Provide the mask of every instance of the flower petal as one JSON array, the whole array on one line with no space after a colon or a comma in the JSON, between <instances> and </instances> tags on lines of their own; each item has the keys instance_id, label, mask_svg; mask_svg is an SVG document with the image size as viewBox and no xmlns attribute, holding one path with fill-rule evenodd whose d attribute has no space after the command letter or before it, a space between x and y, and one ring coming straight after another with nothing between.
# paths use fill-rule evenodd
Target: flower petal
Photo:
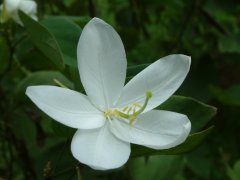
<instances>
[{"instance_id":1,"label":"flower petal","mask_svg":"<svg viewBox=\"0 0 240 180\"><path fill-rule=\"evenodd\" d=\"M173 112L167 111L153 110L146 113L140 115L136 121L136 124L130 125L124 121L118 120L113 120L111 124L111 131L120 139L124 141L142 145L155 149L165 149L173 147L180 144L185 141L189 133L191 128L191 124L189 120L185 115Z\"/></svg>"},{"instance_id":2,"label":"flower petal","mask_svg":"<svg viewBox=\"0 0 240 180\"><path fill-rule=\"evenodd\" d=\"M31 86L26 89L26 94L38 107L52 118L61 123L67 126L75 128L84 129L89 129L101 127L106 121L103 113L93 106L85 95L81 94L77 92L66 88L62 88L54 86Z\"/></svg>"},{"instance_id":3,"label":"flower petal","mask_svg":"<svg viewBox=\"0 0 240 180\"><path fill-rule=\"evenodd\" d=\"M123 90L122 94L116 106L121 108L122 107L135 103L143 104L146 98L146 91L152 91L153 95L151 99L150 99L144 112L148 111L156 107L169 98L179 87L182 83L186 76L189 71L191 59L189 56L181 55L170 55L160 59L146 68L127 83Z\"/></svg>"},{"instance_id":4,"label":"flower petal","mask_svg":"<svg viewBox=\"0 0 240 180\"><path fill-rule=\"evenodd\" d=\"M130 144L122 141L115 137L109 130L109 123L106 123L102 128L89 130L78 130L74 136L71 145L71 150L74 157L82 163L87 165L97 170L103 170L112 169L120 167L125 164L129 157L130 153Z\"/></svg>"},{"instance_id":5,"label":"flower petal","mask_svg":"<svg viewBox=\"0 0 240 180\"><path fill-rule=\"evenodd\" d=\"M8 13L11 13L18 10L19 5L21 1L22 0L6 0L4 1L6 9Z\"/></svg>"},{"instance_id":6,"label":"flower petal","mask_svg":"<svg viewBox=\"0 0 240 180\"><path fill-rule=\"evenodd\" d=\"M19 5L19 9L26 13L27 14L36 14L37 12L37 5L35 1L29 0L23 0L25 1L21 1Z\"/></svg>"},{"instance_id":7,"label":"flower petal","mask_svg":"<svg viewBox=\"0 0 240 180\"><path fill-rule=\"evenodd\" d=\"M102 110L110 108L119 97L121 92L124 85L126 74L126 68L127 64L125 52L122 42L119 36L115 30L109 25L103 21L97 18L93 18L85 27L82 32L78 45L77 51L78 61L78 66L79 68L81 81L85 89L85 90L92 102Z\"/></svg>"}]
</instances>

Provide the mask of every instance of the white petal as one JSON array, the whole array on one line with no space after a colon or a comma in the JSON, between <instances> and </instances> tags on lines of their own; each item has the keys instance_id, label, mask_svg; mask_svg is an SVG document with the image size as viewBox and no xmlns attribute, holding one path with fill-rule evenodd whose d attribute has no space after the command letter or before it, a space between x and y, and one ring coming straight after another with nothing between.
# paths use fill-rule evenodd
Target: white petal
<instances>
[{"instance_id":1,"label":"white petal","mask_svg":"<svg viewBox=\"0 0 240 180\"><path fill-rule=\"evenodd\" d=\"M85 95L79 93L75 91L70 90L66 88L62 88L54 86L29 86L26 91L26 95L43 111L51 117L57 121L67 126L75 128L84 129L89 129L101 127L106 121L103 113L93 106Z\"/></svg>"},{"instance_id":2,"label":"white petal","mask_svg":"<svg viewBox=\"0 0 240 180\"><path fill-rule=\"evenodd\" d=\"M181 55L170 55L160 59L146 68L127 83L123 90L122 94L116 106L119 107L123 107L135 102L142 104L144 103L146 96L146 91L152 91L153 95L148 104L144 112L148 111L156 107L169 98L179 87L182 83L186 76L189 71L191 59L189 56Z\"/></svg>"},{"instance_id":3,"label":"white petal","mask_svg":"<svg viewBox=\"0 0 240 180\"><path fill-rule=\"evenodd\" d=\"M115 30L109 25L100 19L94 17L85 27L82 32L78 45L77 49L78 65L79 68L81 81L89 97L93 103L103 110L110 108L119 97L122 89L124 85L126 74L126 67L127 65L125 51L121 40L119 36Z\"/></svg>"},{"instance_id":4,"label":"white petal","mask_svg":"<svg viewBox=\"0 0 240 180\"><path fill-rule=\"evenodd\" d=\"M37 12L37 5L35 1L29 0L23 0L25 1L21 1L19 5L19 9L23 11L24 12L29 15L32 14L36 14Z\"/></svg>"},{"instance_id":5,"label":"white petal","mask_svg":"<svg viewBox=\"0 0 240 180\"><path fill-rule=\"evenodd\" d=\"M1 5L1 15L0 20L2 23L7 21L7 20L11 18L16 19L17 15L17 13L19 6L21 0L6 0L3 2L5 3ZM4 9L4 13L2 10L3 10L3 6L5 7ZM20 20L16 21L19 22L19 21Z\"/></svg>"},{"instance_id":6,"label":"white petal","mask_svg":"<svg viewBox=\"0 0 240 180\"><path fill-rule=\"evenodd\" d=\"M165 149L173 147L180 144L185 141L189 133L191 128L191 124L189 120L185 115L173 112L156 110L153 110L146 113L140 115L136 121L136 124L130 125L124 121L118 120L113 120L111 124L111 131L120 139L124 141L142 145L155 149Z\"/></svg>"},{"instance_id":7,"label":"white petal","mask_svg":"<svg viewBox=\"0 0 240 180\"><path fill-rule=\"evenodd\" d=\"M20 0L5 0L5 5L7 6L5 6L8 13L12 13L13 11L17 11L20 3L22 1Z\"/></svg>"},{"instance_id":8,"label":"white petal","mask_svg":"<svg viewBox=\"0 0 240 180\"><path fill-rule=\"evenodd\" d=\"M89 130L78 130L74 136L71 145L71 150L74 157L82 163L87 165L97 170L103 170L112 169L120 167L125 164L129 157L130 153L130 144L122 141L115 137L109 130L108 123L106 123L102 128Z\"/></svg>"}]
</instances>

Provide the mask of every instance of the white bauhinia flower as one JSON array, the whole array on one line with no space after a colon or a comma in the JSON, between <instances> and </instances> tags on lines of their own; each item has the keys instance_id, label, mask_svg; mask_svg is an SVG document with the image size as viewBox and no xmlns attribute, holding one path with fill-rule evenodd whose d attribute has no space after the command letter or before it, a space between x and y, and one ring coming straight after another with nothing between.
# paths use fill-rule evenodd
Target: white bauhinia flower
<instances>
[{"instance_id":1,"label":"white bauhinia flower","mask_svg":"<svg viewBox=\"0 0 240 180\"><path fill-rule=\"evenodd\" d=\"M0 7L1 14L0 17L0 22L3 23L7 21L12 18L14 21L21 25L22 25L22 23L18 15L18 11L20 10L27 14L28 15L33 19L36 20L38 19L36 13L37 15L37 5L35 1L31 0L4 0L2 5Z\"/></svg>"},{"instance_id":2,"label":"white bauhinia flower","mask_svg":"<svg viewBox=\"0 0 240 180\"><path fill-rule=\"evenodd\" d=\"M125 164L130 155L130 143L137 144L156 149L165 149L173 147L185 141L191 129L191 124L186 115L168 111L160 110L152 110L166 100L179 88L186 76L189 70L191 60L189 56L179 54L167 56L156 61L134 77L124 86L127 64L124 47L120 38L113 28L102 20L94 17L85 27L82 32L77 48L78 66L81 80L87 95L65 88L50 86L31 86L27 88L26 93L29 98L44 112L57 121L67 126L78 129L72 140L71 146L71 150L74 157L81 162L95 169L102 170L112 169L120 167Z\"/></svg>"}]
</instances>

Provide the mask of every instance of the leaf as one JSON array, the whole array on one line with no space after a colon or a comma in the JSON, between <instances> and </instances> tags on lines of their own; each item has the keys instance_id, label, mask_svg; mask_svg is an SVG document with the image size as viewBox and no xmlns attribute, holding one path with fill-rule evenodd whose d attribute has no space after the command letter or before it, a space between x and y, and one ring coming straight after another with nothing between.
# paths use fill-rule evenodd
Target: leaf
<instances>
[{"instance_id":1,"label":"leaf","mask_svg":"<svg viewBox=\"0 0 240 180\"><path fill-rule=\"evenodd\" d=\"M219 50L224 53L240 53L240 41L239 36L233 37L228 37L224 36L220 38L218 46L219 46Z\"/></svg>"},{"instance_id":2,"label":"leaf","mask_svg":"<svg viewBox=\"0 0 240 180\"><path fill-rule=\"evenodd\" d=\"M213 159L212 157L209 157L210 154L208 145L206 147L207 142L204 147L204 145L196 149L197 150L190 153L188 153L185 157L185 161L187 168L188 168L196 175L202 178L203 179L210 179L211 175L211 167L214 166Z\"/></svg>"},{"instance_id":3,"label":"leaf","mask_svg":"<svg viewBox=\"0 0 240 180\"><path fill-rule=\"evenodd\" d=\"M37 175L39 175L41 178L38 179L68 179L69 175L75 173L75 168L78 164L78 163L73 157L70 150L69 145L70 147L70 142L65 140L66 139L62 139L55 137L49 137L44 147L40 149L39 153L35 155L33 160L38 168ZM42 177L43 175L43 171L47 166L48 163L49 165L49 174L47 175L51 176L47 178L46 177Z\"/></svg>"},{"instance_id":4,"label":"leaf","mask_svg":"<svg viewBox=\"0 0 240 180\"><path fill-rule=\"evenodd\" d=\"M151 64L142 64L140 65L131 66L127 67L127 77L133 77L134 76L140 72L148 66Z\"/></svg>"},{"instance_id":5,"label":"leaf","mask_svg":"<svg viewBox=\"0 0 240 180\"><path fill-rule=\"evenodd\" d=\"M16 88L15 93L18 94L25 92L25 91L28 86L37 85L57 85L54 80L55 79L59 81L66 86L72 89L73 89L73 84L63 75L59 72L55 71L40 71L31 74L22 80Z\"/></svg>"},{"instance_id":6,"label":"leaf","mask_svg":"<svg viewBox=\"0 0 240 180\"><path fill-rule=\"evenodd\" d=\"M159 150L151 149L146 147L135 145L133 145L132 150L131 157L136 157L148 155L175 155L185 153L191 151L204 141L204 140L209 134L212 131L213 127L214 126L212 126L207 129L203 131L189 135L185 142L175 147L169 149Z\"/></svg>"},{"instance_id":7,"label":"leaf","mask_svg":"<svg viewBox=\"0 0 240 180\"><path fill-rule=\"evenodd\" d=\"M33 149L37 142L36 141L37 135L36 122L29 118L25 112L20 110L16 110L12 116L13 117L19 117L12 122L12 128L16 136L20 139L25 139L23 140L28 143L25 144L30 147L31 147L32 151L35 151ZM27 132L26 130L27 128Z\"/></svg>"},{"instance_id":8,"label":"leaf","mask_svg":"<svg viewBox=\"0 0 240 180\"><path fill-rule=\"evenodd\" d=\"M49 16L50 18L54 18L58 17L59 18L63 18L67 19L67 20L75 23L81 27L84 27L91 19L91 17L89 16L68 16L60 15L62 16L57 15L59 16Z\"/></svg>"},{"instance_id":9,"label":"leaf","mask_svg":"<svg viewBox=\"0 0 240 180\"><path fill-rule=\"evenodd\" d=\"M51 121L52 128L55 134L59 137L66 138L66 139L71 138L72 138L74 134L76 131L76 129L71 128L61 124L62 123L57 122L54 120Z\"/></svg>"},{"instance_id":10,"label":"leaf","mask_svg":"<svg viewBox=\"0 0 240 180\"><path fill-rule=\"evenodd\" d=\"M210 90L217 100L226 105L235 106L240 106L240 84L236 84L225 90L220 88L216 86L212 86L211 85Z\"/></svg>"},{"instance_id":11,"label":"leaf","mask_svg":"<svg viewBox=\"0 0 240 180\"><path fill-rule=\"evenodd\" d=\"M212 106L210 106L194 99L189 97L179 96L174 95L174 96L171 97L165 102L158 107L158 109L171 111L176 112L187 115L190 120L192 124L192 127L191 132L197 132L203 128L211 119L216 113L216 108Z\"/></svg>"},{"instance_id":12,"label":"leaf","mask_svg":"<svg viewBox=\"0 0 240 180\"><path fill-rule=\"evenodd\" d=\"M76 54L77 46L81 32L82 31L80 27L71 21L66 17L51 17L47 19L42 21L41 24L45 26L54 36L61 49L62 53L63 53L64 63L70 66L77 67L77 59Z\"/></svg>"},{"instance_id":13,"label":"leaf","mask_svg":"<svg viewBox=\"0 0 240 180\"><path fill-rule=\"evenodd\" d=\"M38 22L29 17L24 13L20 11L19 14L20 18L24 25L24 26L29 34L30 37L35 45L52 61L59 69L63 69L64 67L64 62L63 55L61 51L60 47L52 33L49 31L42 25Z\"/></svg>"},{"instance_id":14,"label":"leaf","mask_svg":"<svg viewBox=\"0 0 240 180\"><path fill-rule=\"evenodd\" d=\"M233 170L238 178L240 179L240 160L238 160L234 165Z\"/></svg>"},{"instance_id":15,"label":"leaf","mask_svg":"<svg viewBox=\"0 0 240 180\"><path fill-rule=\"evenodd\" d=\"M1 56L0 61L0 73L5 72L3 71L7 68L9 59L10 57L10 50L5 39L2 37L0 37L0 58Z\"/></svg>"},{"instance_id":16,"label":"leaf","mask_svg":"<svg viewBox=\"0 0 240 180\"><path fill-rule=\"evenodd\" d=\"M176 176L183 165L183 156L174 156L163 155L159 156L152 156L147 159L144 157L135 158L130 160L128 164L128 168L132 170L128 172L131 174L131 179L136 180L144 180L169 179L175 179Z\"/></svg>"}]
</instances>

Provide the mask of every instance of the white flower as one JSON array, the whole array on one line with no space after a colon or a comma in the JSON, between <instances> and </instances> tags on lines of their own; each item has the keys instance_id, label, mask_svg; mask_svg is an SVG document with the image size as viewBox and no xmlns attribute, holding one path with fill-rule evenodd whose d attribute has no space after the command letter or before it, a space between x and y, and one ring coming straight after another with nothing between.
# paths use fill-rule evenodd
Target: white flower
<instances>
[{"instance_id":1,"label":"white flower","mask_svg":"<svg viewBox=\"0 0 240 180\"><path fill-rule=\"evenodd\" d=\"M112 27L101 20L97 18L93 18L85 27L82 32L77 49L78 65L81 81L86 92L87 96L78 92L64 88L52 86L32 86L27 88L26 93L29 98L43 111L57 121L67 126L78 129L72 140L71 146L71 150L74 157L81 162L95 169L102 170L117 168L123 165L128 160L130 153L130 143L138 144L155 149L165 149L173 147L185 141L191 129L191 124L187 116L178 113L160 110L152 110L170 97L178 88L182 83L188 73L190 65L190 57L183 55L171 55L160 59L146 68L132 79L124 86L127 64L125 52L122 42L119 36Z\"/></svg>"},{"instance_id":2,"label":"white flower","mask_svg":"<svg viewBox=\"0 0 240 180\"><path fill-rule=\"evenodd\" d=\"M29 0L4 0L2 5L0 7L1 14L0 18L0 22L2 23L7 21L11 18L16 22L21 25L22 25L22 23L18 15L18 10L20 10L27 14L28 15L35 20L37 20L38 19L36 15L37 13L37 5L35 1Z\"/></svg>"}]
</instances>

